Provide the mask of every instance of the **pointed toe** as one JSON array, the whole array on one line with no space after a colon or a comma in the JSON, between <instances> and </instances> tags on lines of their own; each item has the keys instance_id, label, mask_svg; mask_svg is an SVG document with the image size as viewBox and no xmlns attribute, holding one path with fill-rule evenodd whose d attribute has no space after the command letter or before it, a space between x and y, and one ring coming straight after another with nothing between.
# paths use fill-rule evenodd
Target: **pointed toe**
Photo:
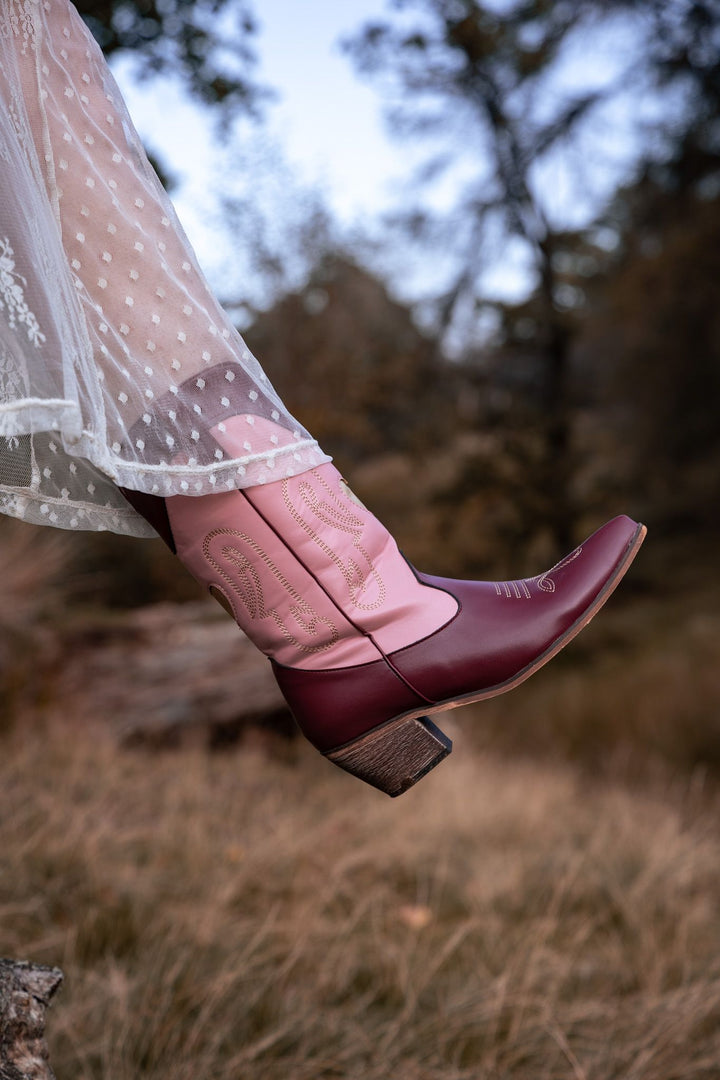
<instances>
[{"instance_id":1,"label":"pointed toe","mask_svg":"<svg viewBox=\"0 0 720 1080\"><path fill-rule=\"evenodd\" d=\"M351 667L310 671L274 664L275 676L304 734L318 749L342 767L359 775L356 753L361 747L383 748L384 775L374 775L372 767L363 761L363 778L391 795L408 788L408 761L399 766L403 778L393 775L388 787L386 753L401 739L404 725L429 724L428 717L456 706L489 698L518 686L565 646L598 612L627 571L645 537L645 527L622 515L607 523L551 569L535 577L503 582L459 581L417 573L418 579L428 587L445 591L458 601L457 613L439 630L377 661ZM450 750L428 737L417 737L412 745L423 746L417 760L418 778L429 770L423 754L435 750L438 763Z\"/></svg>"}]
</instances>

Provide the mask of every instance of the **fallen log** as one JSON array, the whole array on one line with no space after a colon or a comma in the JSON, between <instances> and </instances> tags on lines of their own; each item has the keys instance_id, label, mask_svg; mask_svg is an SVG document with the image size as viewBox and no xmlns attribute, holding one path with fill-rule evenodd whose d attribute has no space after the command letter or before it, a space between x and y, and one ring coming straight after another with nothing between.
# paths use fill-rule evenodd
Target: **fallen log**
<instances>
[{"instance_id":1,"label":"fallen log","mask_svg":"<svg viewBox=\"0 0 720 1080\"><path fill-rule=\"evenodd\" d=\"M54 680L48 683L47 692L83 724L102 723L124 746L171 747L191 740L215 749L237 740L247 729L259 727L287 736L297 731L266 659L214 601L191 604L160 604L126 612L115 612L80 620L77 625L64 627L64 655Z\"/></svg>"}]
</instances>

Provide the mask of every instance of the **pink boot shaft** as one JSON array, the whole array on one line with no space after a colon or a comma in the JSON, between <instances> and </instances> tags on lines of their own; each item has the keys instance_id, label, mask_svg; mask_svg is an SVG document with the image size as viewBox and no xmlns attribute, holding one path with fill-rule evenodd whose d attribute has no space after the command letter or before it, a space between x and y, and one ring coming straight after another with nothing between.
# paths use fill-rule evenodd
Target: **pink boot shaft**
<instances>
[{"instance_id":1,"label":"pink boot shaft","mask_svg":"<svg viewBox=\"0 0 720 1080\"><path fill-rule=\"evenodd\" d=\"M422 586L387 531L352 495L333 465L325 465L301 475L263 486L211 496L168 498L166 503L177 554L193 575L229 607L236 621L261 650L281 664L301 668L333 668L369 662L434 632L457 614L458 602L444 591Z\"/></svg>"}]
</instances>

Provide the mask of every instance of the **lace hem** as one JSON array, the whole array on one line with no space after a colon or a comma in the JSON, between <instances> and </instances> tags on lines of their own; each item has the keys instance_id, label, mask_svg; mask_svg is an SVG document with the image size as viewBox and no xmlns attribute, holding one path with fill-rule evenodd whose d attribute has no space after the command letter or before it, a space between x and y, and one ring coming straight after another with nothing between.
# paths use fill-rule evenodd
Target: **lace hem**
<instances>
[{"instance_id":1,"label":"lace hem","mask_svg":"<svg viewBox=\"0 0 720 1080\"><path fill-rule=\"evenodd\" d=\"M247 472L252 472L255 483L295 475L331 460L309 436L267 451L229 457L212 465L183 462L150 464L126 459L110 450L104 440L85 430L77 437L78 407L63 399L39 401L27 399L0 407L0 511L36 523L71 529L108 530L143 537L156 535L153 529L128 505L118 489L122 487L164 497L178 495L199 496L240 488Z\"/></svg>"},{"instance_id":2,"label":"lace hem","mask_svg":"<svg viewBox=\"0 0 720 1080\"><path fill-rule=\"evenodd\" d=\"M72 503L53 497L48 498L39 493L26 489L0 486L0 513L34 524L52 526L69 530L96 531L107 531L142 538L154 538L158 536L153 528L126 503L127 508L119 506L103 506L96 503Z\"/></svg>"}]
</instances>

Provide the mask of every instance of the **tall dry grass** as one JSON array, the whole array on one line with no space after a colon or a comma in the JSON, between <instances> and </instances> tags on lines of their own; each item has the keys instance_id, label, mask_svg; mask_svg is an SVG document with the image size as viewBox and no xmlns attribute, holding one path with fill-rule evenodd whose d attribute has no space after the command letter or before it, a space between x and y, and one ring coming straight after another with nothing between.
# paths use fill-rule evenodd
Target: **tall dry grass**
<instances>
[{"instance_id":1,"label":"tall dry grass","mask_svg":"<svg viewBox=\"0 0 720 1080\"><path fill-rule=\"evenodd\" d=\"M296 763L282 763L252 750L214 757L192 749L165 756L128 755L59 717L50 728L17 731L3 742L0 809L0 953L62 965L68 979L50 1017L50 1043L58 1080L328 1080L333 1077L372 1080L501 1080L707 1080L720 1076L720 845L717 811L688 782L652 795L580 779L571 768L514 763L469 752L451 759L401 800L391 802L301 749Z\"/></svg>"},{"instance_id":2,"label":"tall dry grass","mask_svg":"<svg viewBox=\"0 0 720 1080\"><path fill-rule=\"evenodd\" d=\"M463 725L476 746L518 756L577 762L590 776L601 772L633 782L669 772L681 778L692 772L705 773L713 784L720 778L720 578L715 567L716 552L693 561L681 548L664 552L665 566L651 566L650 576L643 563L644 550L619 591L593 622L551 664L513 692L483 703ZM667 564L674 562L676 569L670 576Z\"/></svg>"},{"instance_id":3,"label":"tall dry grass","mask_svg":"<svg viewBox=\"0 0 720 1080\"><path fill-rule=\"evenodd\" d=\"M609 1080L718 1080L720 1076L720 806L716 788L720 754L720 588L702 567L667 588L624 593L554 664L523 687L450 721L457 753L404 798L392 802L336 771L298 743L277 760L251 748L214 756L192 747L167 755L135 755L112 746L101 716L91 732L74 723L71 700L56 700L41 668L62 661L64 599L93 594L94 563L81 583L70 581L68 548L60 534L12 527L0 550L0 689L13 724L0 733L0 954L62 965L68 978L49 1019L52 1056L58 1080Z\"/></svg>"}]
</instances>

